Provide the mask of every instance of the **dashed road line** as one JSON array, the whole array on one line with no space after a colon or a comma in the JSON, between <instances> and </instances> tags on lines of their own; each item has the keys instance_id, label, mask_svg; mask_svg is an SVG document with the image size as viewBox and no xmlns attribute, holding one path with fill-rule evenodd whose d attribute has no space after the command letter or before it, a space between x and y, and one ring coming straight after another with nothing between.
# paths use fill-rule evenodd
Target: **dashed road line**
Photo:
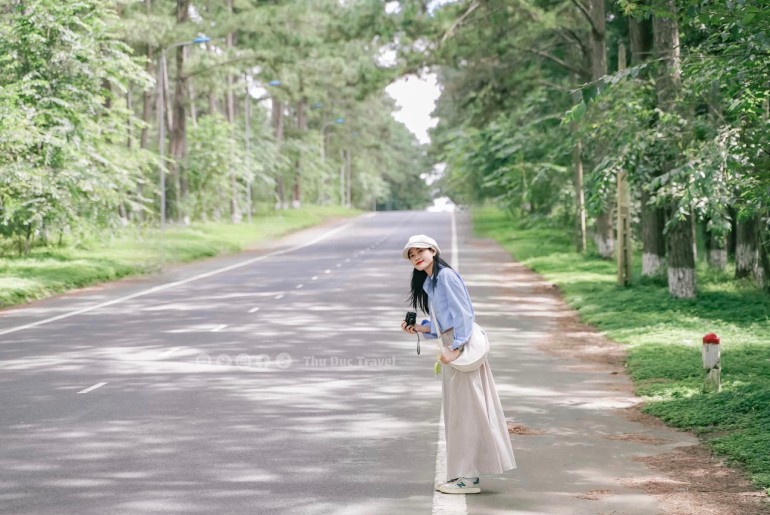
<instances>
[{"instance_id":1,"label":"dashed road line","mask_svg":"<svg viewBox=\"0 0 770 515\"><path fill-rule=\"evenodd\" d=\"M97 389L109 383L107 382L101 382L91 386L76 393L81 394L85 394Z\"/></svg>"},{"instance_id":2,"label":"dashed road line","mask_svg":"<svg viewBox=\"0 0 770 515\"><path fill-rule=\"evenodd\" d=\"M357 221L354 220L350 222L325 233L309 242L286 249L277 251L194 276L181 280L160 285L128 295L45 319L0 331L0 336L47 324L56 321L97 310L106 307L139 297L162 291L243 267L276 256L285 254L311 246L333 235L346 229Z\"/></svg>"}]
</instances>

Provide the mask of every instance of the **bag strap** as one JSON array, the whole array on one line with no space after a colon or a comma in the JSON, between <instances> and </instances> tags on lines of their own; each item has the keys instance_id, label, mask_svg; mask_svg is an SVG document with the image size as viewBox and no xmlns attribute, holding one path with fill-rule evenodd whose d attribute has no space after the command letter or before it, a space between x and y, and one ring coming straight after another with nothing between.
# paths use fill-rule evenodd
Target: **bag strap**
<instances>
[{"instance_id":1,"label":"bag strap","mask_svg":"<svg viewBox=\"0 0 770 515\"><path fill-rule=\"evenodd\" d=\"M429 297L429 306L432 323L438 337L440 338L442 332L439 326L432 301L431 301Z\"/></svg>"}]
</instances>

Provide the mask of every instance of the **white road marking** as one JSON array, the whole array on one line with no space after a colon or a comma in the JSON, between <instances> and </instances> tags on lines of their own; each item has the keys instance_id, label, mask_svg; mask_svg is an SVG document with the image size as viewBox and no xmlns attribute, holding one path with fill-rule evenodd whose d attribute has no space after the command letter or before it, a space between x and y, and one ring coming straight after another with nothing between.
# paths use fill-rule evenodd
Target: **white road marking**
<instances>
[{"instance_id":1,"label":"white road marking","mask_svg":"<svg viewBox=\"0 0 770 515\"><path fill-rule=\"evenodd\" d=\"M296 289L300 289L304 287L304 284L300 284L296 286Z\"/></svg>"},{"instance_id":2,"label":"white road marking","mask_svg":"<svg viewBox=\"0 0 770 515\"><path fill-rule=\"evenodd\" d=\"M275 300L279 300L283 298L284 296L284 294L280 294L278 295L274 298Z\"/></svg>"},{"instance_id":3,"label":"white road marking","mask_svg":"<svg viewBox=\"0 0 770 515\"><path fill-rule=\"evenodd\" d=\"M249 313L253 313L259 310L261 308L259 307L255 307L251 309L250 308Z\"/></svg>"},{"instance_id":4,"label":"white road marking","mask_svg":"<svg viewBox=\"0 0 770 515\"><path fill-rule=\"evenodd\" d=\"M219 325L211 329L211 332L218 332L227 327L227 324L221 324L223 325Z\"/></svg>"},{"instance_id":5,"label":"white road marking","mask_svg":"<svg viewBox=\"0 0 770 515\"><path fill-rule=\"evenodd\" d=\"M357 221L353 220L314 239L309 242L286 249L270 253L248 260L181 280L157 286L129 295L83 308L46 319L0 331L0 336L47 324L56 321L93 311L139 297L176 287L243 267L276 256L285 254L311 246L333 235L346 229Z\"/></svg>"},{"instance_id":6,"label":"white road marking","mask_svg":"<svg viewBox=\"0 0 770 515\"><path fill-rule=\"evenodd\" d=\"M465 494L444 494L435 490L433 500L433 506L432 513L435 515L467 515L467 506ZM437 453L435 479L437 483L442 483L446 481L446 448L444 418L442 405L439 426L439 433ZM452 257L450 265L459 272L459 253L457 241L457 230L454 210L451 214L451 251Z\"/></svg>"},{"instance_id":7,"label":"white road marking","mask_svg":"<svg viewBox=\"0 0 770 515\"><path fill-rule=\"evenodd\" d=\"M328 269L323 272L327 274L331 273L331 271L332 270Z\"/></svg>"},{"instance_id":8,"label":"white road marking","mask_svg":"<svg viewBox=\"0 0 770 515\"><path fill-rule=\"evenodd\" d=\"M107 382L100 382L90 387L85 389L78 392L76 393L80 394L83 394L88 393L109 383Z\"/></svg>"},{"instance_id":9,"label":"white road marking","mask_svg":"<svg viewBox=\"0 0 770 515\"><path fill-rule=\"evenodd\" d=\"M310 279L314 281L318 279L318 276L314 276Z\"/></svg>"},{"instance_id":10,"label":"white road marking","mask_svg":"<svg viewBox=\"0 0 770 515\"><path fill-rule=\"evenodd\" d=\"M467 515L467 506L465 494L445 494L434 490L432 514L437 515ZM447 480L446 473L446 451L445 430L442 405L439 425L435 479L437 484L443 483Z\"/></svg>"}]
</instances>

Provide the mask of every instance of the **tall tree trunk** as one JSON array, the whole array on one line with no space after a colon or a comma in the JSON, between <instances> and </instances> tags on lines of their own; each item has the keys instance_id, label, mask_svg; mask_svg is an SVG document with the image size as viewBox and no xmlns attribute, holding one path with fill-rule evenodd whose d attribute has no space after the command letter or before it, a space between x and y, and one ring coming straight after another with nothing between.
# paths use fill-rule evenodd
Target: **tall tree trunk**
<instances>
[{"instance_id":1,"label":"tall tree trunk","mask_svg":"<svg viewBox=\"0 0 770 515\"><path fill-rule=\"evenodd\" d=\"M670 16L653 17L654 53L662 59L657 68L656 85L656 92L659 108L665 112L676 112L678 98L681 88L681 68L677 10L675 0L663 0L663 6ZM696 294L695 266L691 214L681 219L677 215L678 210L676 204L672 204L669 209L670 215L668 241L668 282L670 294L677 298L693 298ZM667 165L663 172L669 171L672 165Z\"/></svg>"},{"instance_id":2,"label":"tall tree trunk","mask_svg":"<svg viewBox=\"0 0 770 515\"><path fill-rule=\"evenodd\" d=\"M758 281L765 291L770 292L770 232L765 228L761 228L758 232L759 237L758 242L759 266Z\"/></svg>"},{"instance_id":3,"label":"tall tree trunk","mask_svg":"<svg viewBox=\"0 0 770 515\"><path fill-rule=\"evenodd\" d=\"M648 19L644 20L638 20L634 18L629 18L629 38L631 54L631 66L637 66L648 60L653 48L653 42L652 21Z\"/></svg>"},{"instance_id":4,"label":"tall tree trunk","mask_svg":"<svg viewBox=\"0 0 770 515\"><path fill-rule=\"evenodd\" d=\"M149 133L150 121L153 116L153 105L154 95L148 91L143 92L143 102L142 117L144 124L141 132L140 143L142 149L145 149L149 148ZM153 65L153 49L148 46L146 55L148 60L146 72L150 75L154 75L155 73L156 66ZM160 84L160 79L156 76L156 84Z\"/></svg>"},{"instance_id":5,"label":"tall tree trunk","mask_svg":"<svg viewBox=\"0 0 770 515\"><path fill-rule=\"evenodd\" d=\"M706 232L708 236L707 240L708 262L710 267L720 270L724 270L727 263L727 236L714 231L707 230Z\"/></svg>"},{"instance_id":6,"label":"tall tree trunk","mask_svg":"<svg viewBox=\"0 0 770 515\"><path fill-rule=\"evenodd\" d=\"M665 270L666 248L666 244L664 236L665 219L663 210L652 204L650 198L650 194L644 189L642 189L641 196L641 213L642 235L643 250L642 261L642 276L649 277L656 277L664 274Z\"/></svg>"},{"instance_id":7,"label":"tall tree trunk","mask_svg":"<svg viewBox=\"0 0 770 515\"><path fill-rule=\"evenodd\" d=\"M140 144L142 149L147 149L149 146L149 127L152 114L153 94L149 91L145 90L143 93L143 106L142 119L144 123L144 126L141 132ZM148 43L146 53L147 60L146 69L147 74L152 76L156 68L153 64L153 49ZM147 14L151 14L151 8L152 0L145 0L145 5ZM156 84L160 84L158 76L156 78Z\"/></svg>"},{"instance_id":8,"label":"tall tree trunk","mask_svg":"<svg viewBox=\"0 0 770 515\"><path fill-rule=\"evenodd\" d=\"M605 10L604 0L590 0L590 14L592 27L591 34L591 70L592 80L595 81L603 76L607 73L606 43Z\"/></svg>"},{"instance_id":9,"label":"tall tree trunk","mask_svg":"<svg viewBox=\"0 0 770 515\"><path fill-rule=\"evenodd\" d=\"M604 0L590 0L590 11L591 33L590 44L591 54L590 58L591 66L591 79L598 89L598 80L607 74L605 7ZM604 258L613 258L615 242L613 232L612 211L608 203L597 216L594 238L599 254Z\"/></svg>"},{"instance_id":10,"label":"tall tree trunk","mask_svg":"<svg viewBox=\"0 0 770 515\"><path fill-rule=\"evenodd\" d=\"M352 163L351 150L347 148L346 155L346 161L345 161L347 173L347 200L346 204L348 208L352 208Z\"/></svg>"},{"instance_id":11,"label":"tall tree trunk","mask_svg":"<svg viewBox=\"0 0 770 515\"><path fill-rule=\"evenodd\" d=\"M195 103L196 96L195 95L194 82L191 78L188 81L188 94L190 105L190 113L191 121L194 127L197 126L197 111Z\"/></svg>"},{"instance_id":12,"label":"tall tree trunk","mask_svg":"<svg viewBox=\"0 0 770 515\"><path fill-rule=\"evenodd\" d=\"M613 235L612 212L612 208L605 207L603 212L597 215L594 239L599 255L603 258L608 259L614 257L614 251L615 243Z\"/></svg>"},{"instance_id":13,"label":"tall tree trunk","mask_svg":"<svg viewBox=\"0 0 770 515\"><path fill-rule=\"evenodd\" d=\"M184 72L186 57L186 46L179 46L176 50L176 73L174 97L173 97L170 152L173 159L170 170L175 186L175 207L178 221L181 221L184 214L182 210L181 183L180 176L182 172L181 164L186 153L186 127L187 79ZM189 22L190 0L177 0L177 21L179 25Z\"/></svg>"},{"instance_id":14,"label":"tall tree trunk","mask_svg":"<svg viewBox=\"0 0 770 515\"><path fill-rule=\"evenodd\" d=\"M661 275L665 272L666 244L664 236L665 218L665 211L651 203L650 194L644 184L641 189L641 214L642 236L642 277L653 277ZM629 18L629 36L631 51L631 66L638 66L648 59L653 48L652 20L638 20Z\"/></svg>"},{"instance_id":15,"label":"tall tree trunk","mask_svg":"<svg viewBox=\"0 0 770 515\"><path fill-rule=\"evenodd\" d=\"M190 182L187 173L187 167L182 164L187 154L187 121L184 125L185 134L182 141L182 151L179 157L179 163L176 170L177 183L177 204L179 211L179 217L181 221L183 218L190 219L190 213L184 212L182 201L188 197L190 193ZM195 124L195 108L192 101L192 78L185 77L185 105L189 105L194 126ZM185 60L187 60L187 56L190 49L186 46L181 49L184 50Z\"/></svg>"},{"instance_id":16,"label":"tall tree trunk","mask_svg":"<svg viewBox=\"0 0 770 515\"><path fill-rule=\"evenodd\" d=\"M284 109L283 102L272 96L271 101L271 119L275 137L276 145L280 148L283 140L284 130ZM286 209L284 188L285 190L283 175L279 172L276 182L276 189L275 193L277 209Z\"/></svg>"},{"instance_id":17,"label":"tall tree trunk","mask_svg":"<svg viewBox=\"0 0 770 515\"><path fill-rule=\"evenodd\" d=\"M134 135L133 128L131 120L132 116L129 114L127 117L127 122L126 126L127 132L127 147L130 151L133 147L134 141ZM129 113L133 112L133 100L130 85L126 90L126 107Z\"/></svg>"},{"instance_id":18,"label":"tall tree trunk","mask_svg":"<svg viewBox=\"0 0 770 515\"><path fill-rule=\"evenodd\" d=\"M719 225L727 220L721 219L710 221L718 223L710 225L716 229L710 229L708 223L704 224L704 230L707 253L708 263L711 268L720 270L724 270L727 264L728 254L728 244L727 235ZM722 117L721 100L721 96L718 82L713 81L708 101L708 109L710 114L710 118L715 127L720 126Z\"/></svg>"},{"instance_id":19,"label":"tall tree trunk","mask_svg":"<svg viewBox=\"0 0 770 515\"><path fill-rule=\"evenodd\" d=\"M676 298L695 298L695 264L692 249L692 232L689 222L680 222L670 224L668 236L668 285L670 294ZM676 216L676 211L672 210L671 216Z\"/></svg>"},{"instance_id":20,"label":"tall tree trunk","mask_svg":"<svg viewBox=\"0 0 770 515\"><path fill-rule=\"evenodd\" d=\"M738 220L736 232L736 248L735 259L736 265L735 278L739 279L756 276L756 270L759 264L758 245L758 225L756 217L754 217L744 220Z\"/></svg>"},{"instance_id":21,"label":"tall tree trunk","mask_svg":"<svg viewBox=\"0 0 770 515\"><path fill-rule=\"evenodd\" d=\"M584 185L584 175L582 155L582 142L578 136L576 124L573 122L572 126L575 139L575 143L572 150L572 157L574 173L575 201L576 229L575 233L576 237L576 249L578 253L585 254L587 243L586 211Z\"/></svg>"},{"instance_id":22,"label":"tall tree trunk","mask_svg":"<svg viewBox=\"0 0 770 515\"><path fill-rule=\"evenodd\" d=\"M233 223L240 223L242 215L241 215L238 203L238 184L236 171L231 166L229 171L230 185L230 209L231 219ZM235 118L234 83L232 74L228 73L226 79L227 86L226 97L227 118L230 125L231 133L234 140L235 134ZM234 46L234 34L232 31L227 33L226 40L226 45L229 53L231 53ZM233 0L227 0L227 8L229 16L232 18L233 14Z\"/></svg>"},{"instance_id":23,"label":"tall tree trunk","mask_svg":"<svg viewBox=\"0 0 770 515\"><path fill-rule=\"evenodd\" d=\"M307 119L305 109L307 100L304 94L304 86L302 77L300 77L300 98L296 105L297 128L301 133L307 130ZM301 206L302 195L301 191L302 171L302 159L300 154L295 161L295 173L292 206L295 209L299 209Z\"/></svg>"},{"instance_id":24,"label":"tall tree trunk","mask_svg":"<svg viewBox=\"0 0 770 515\"><path fill-rule=\"evenodd\" d=\"M140 136L140 145L143 150L149 148L149 133L150 121L153 114L152 108L154 95L149 91L144 90L143 95L142 119L144 123ZM146 70L148 74L152 76L155 68L153 64L153 48L148 44L146 53L147 59ZM136 186L136 199L143 199L143 188L142 181L137 181ZM134 219L139 222L143 221L144 212L141 208L132 212ZM150 10L151 0L146 0L148 14ZM159 78L156 77L156 84L159 84ZM158 95L156 90L155 95Z\"/></svg>"},{"instance_id":25,"label":"tall tree trunk","mask_svg":"<svg viewBox=\"0 0 770 515\"><path fill-rule=\"evenodd\" d=\"M219 112L219 107L217 99L217 95L216 91L212 86L212 89L209 93L209 116Z\"/></svg>"}]
</instances>

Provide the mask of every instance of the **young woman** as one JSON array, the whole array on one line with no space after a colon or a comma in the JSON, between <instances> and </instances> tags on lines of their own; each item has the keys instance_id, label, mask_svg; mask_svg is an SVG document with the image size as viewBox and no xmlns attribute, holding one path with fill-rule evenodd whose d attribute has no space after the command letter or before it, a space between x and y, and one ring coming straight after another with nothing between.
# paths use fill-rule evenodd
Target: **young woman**
<instances>
[{"instance_id":1,"label":"young woman","mask_svg":"<svg viewBox=\"0 0 770 515\"><path fill-rule=\"evenodd\" d=\"M414 266L409 303L429 315L434 309L433 318L438 327L431 320L423 320L420 325L408 325L402 321L401 328L408 333L423 333L426 339L442 337L441 347L443 408L446 440L447 468L447 483L435 485L438 491L449 494L468 494L481 492L479 475L502 473L516 467L507 426L490 367L486 360L478 369L471 372L461 372L448 365L461 354L464 345L469 341L473 329L474 313L470 297L460 276L440 256L440 250L435 240L425 235L415 235L410 238L401 253Z\"/></svg>"}]
</instances>

